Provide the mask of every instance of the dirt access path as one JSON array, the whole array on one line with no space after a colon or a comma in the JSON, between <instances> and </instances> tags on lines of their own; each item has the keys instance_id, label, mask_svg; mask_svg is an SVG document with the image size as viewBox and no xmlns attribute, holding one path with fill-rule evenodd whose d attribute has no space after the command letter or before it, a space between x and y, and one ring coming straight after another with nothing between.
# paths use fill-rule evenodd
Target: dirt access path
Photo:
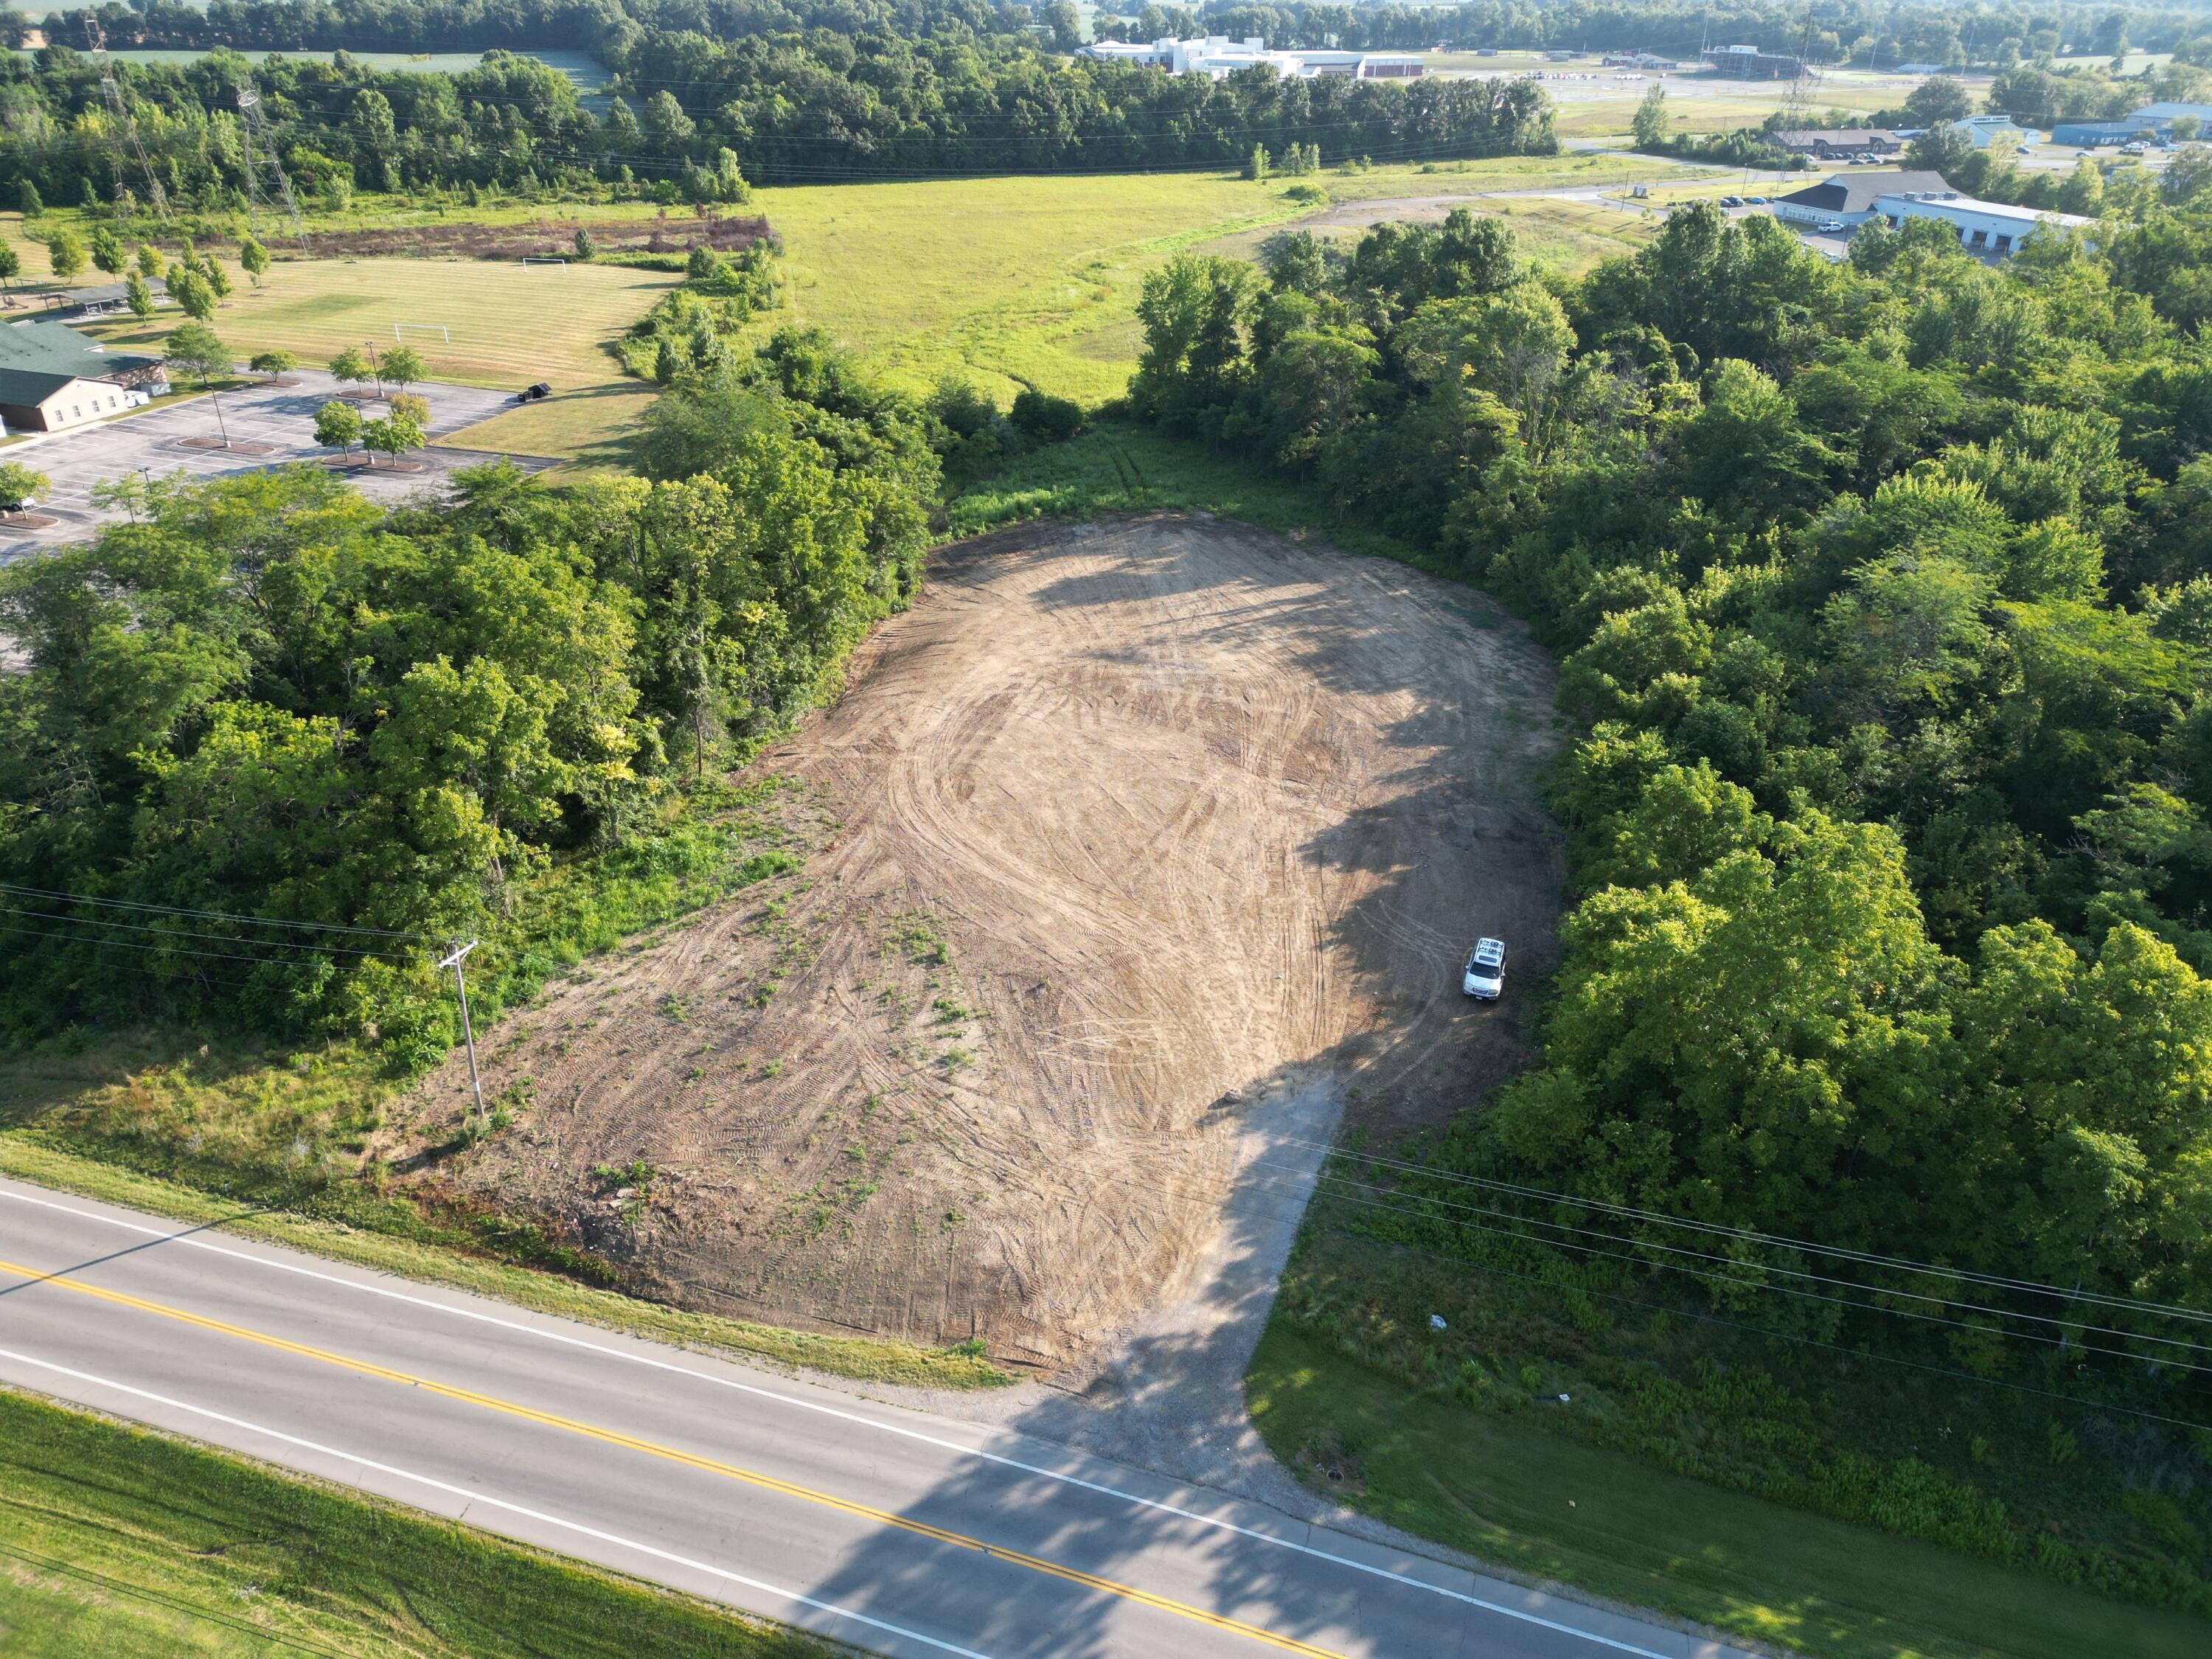
<instances>
[{"instance_id":1,"label":"dirt access path","mask_svg":"<svg viewBox=\"0 0 2212 1659\"><path fill-rule=\"evenodd\" d=\"M1535 801L1534 773L1554 745L1550 667L1540 652L1473 593L1396 567L1194 517L1009 531L942 552L921 603L884 626L859 655L848 693L753 769L787 779L790 822L811 850L803 870L586 970L514 1021L491 1042L487 1090L528 1079L533 1103L519 1124L443 1174L581 1235L656 1295L755 1317L940 1342L979 1336L1002 1358L1054 1369L1189 1285L1219 1243L1224 1198L1274 1117L1310 1136L1355 1090L1364 1114L1433 1117L1519 1065L1518 1002L1473 1006L1458 993L1457 967L1477 932L1508 937L1524 982L1548 967L1559 892L1556 847ZM421 1142L450 1134L465 1076L449 1066L416 1099Z\"/></svg>"}]
</instances>

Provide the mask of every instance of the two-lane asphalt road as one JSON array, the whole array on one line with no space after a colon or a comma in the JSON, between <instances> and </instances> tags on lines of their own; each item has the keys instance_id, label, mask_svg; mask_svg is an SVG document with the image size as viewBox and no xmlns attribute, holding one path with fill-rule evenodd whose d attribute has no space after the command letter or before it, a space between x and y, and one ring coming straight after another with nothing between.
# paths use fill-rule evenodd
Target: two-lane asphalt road
<instances>
[{"instance_id":1,"label":"two-lane asphalt road","mask_svg":"<svg viewBox=\"0 0 2212 1659\"><path fill-rule=\"evenodd\" d=\"M109 1411L900 1656L1337 1655L1730 1659L1734 1650L1308 1525L1271 1509L1157 1479L1044 1441L935 1419L694 1354L16 1183L0 1181L0 1381Z\"/></svg>"}]
</instances>

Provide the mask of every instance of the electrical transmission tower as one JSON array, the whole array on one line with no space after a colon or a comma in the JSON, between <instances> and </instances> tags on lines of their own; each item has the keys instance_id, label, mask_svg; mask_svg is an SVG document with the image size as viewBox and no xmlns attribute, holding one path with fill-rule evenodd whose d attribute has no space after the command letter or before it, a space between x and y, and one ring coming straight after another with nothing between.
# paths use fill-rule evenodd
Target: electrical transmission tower
<instances>
[{"instance_id":1,"label":"electrical transmission tower","mask_svg":"<svg viewBox=\"0 0 2212 1659\"><path fill-rule=\"evenodd\" d=\"M102 94L123 135L131 148L148 184L149 199L161 220L166 224L169 217L167 198L143 149L134 120L127 108L107 56L103 29L88 11L83 15L91 45L91 55L99 76ZM118 151L112 151L118 216L120 208L122 165Z\"/></svg>"},{"instance_id":2,"label":"electrical transmission tower","mask_svg":"<svg viewBox=\"0 0 2212 1659\"><path fill-rule=\"evenodd\" d=\"M260 168L264 161L274 183L276 197L284 210L303 254L312 254L311 244L294 189L279 161L259 95L249 87L240 86L236 100L241 117L251 225L258 236L261 211L275 212L275 208L266 198L260 181Z\"/></svg>"}]
</instances>

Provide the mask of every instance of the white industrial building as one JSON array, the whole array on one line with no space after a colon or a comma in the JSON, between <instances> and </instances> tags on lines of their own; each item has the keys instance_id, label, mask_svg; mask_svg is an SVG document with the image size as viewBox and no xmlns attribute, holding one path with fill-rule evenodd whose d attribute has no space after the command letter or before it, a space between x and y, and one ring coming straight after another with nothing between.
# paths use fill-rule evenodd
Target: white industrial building
<instances>
[{"instance_id":1,"label":"white industrial building","mask_svg":"<svg viewBox=\"0 0 2212 1659\"><path fill-rule=\"evenodd\" d=\"M1082 56L1158 68L1172 75L1203 75L1215 81L1262 64L1272 65L1285 79L1336 77L1370 80L1417 78L1425 73L1425 62L1419 52L1369 52L1324 50L1269 52L1258 36L1238 40L1221 35L1198 39L1163 39L1146 44L1102 40L1083 48Z\"/></svg>"},{"instance_id":2,"label":"white industrial building","mask_svg":"<svg viewBox=\"0 0 2212 1659\"><path fill-rule=\"evenodd\" d=\"M2007 257L2039 225L2082 229L2095 225L2095 220L2081 216L1986 201L1947 191L1884 194L1875 202L1875 213L1895 229L1907 218L1932 218L1954 227L1960 244L1967 252L1993 258Z\"/></svg>"}]
</instances>

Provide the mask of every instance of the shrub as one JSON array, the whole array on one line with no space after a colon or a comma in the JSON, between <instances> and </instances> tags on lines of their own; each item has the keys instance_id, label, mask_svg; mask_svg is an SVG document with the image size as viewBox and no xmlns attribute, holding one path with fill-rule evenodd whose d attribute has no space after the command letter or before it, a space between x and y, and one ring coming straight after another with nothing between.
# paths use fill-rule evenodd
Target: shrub
<instances>
[{"instance_id":1,"label":"shrub","mask_svg":"<svg viewBox=\"0 0 2212 1659\"><path fill-rule=\"evenodd\" d=\"M1047 395L1033 390L1025 390L1017 396L1009 416L1012 422L1023 435L1035 442L1056 442L1074 436L1084 426L1084 415L1080 405L1071 399Z\"/></svg>"}]
</instances>

